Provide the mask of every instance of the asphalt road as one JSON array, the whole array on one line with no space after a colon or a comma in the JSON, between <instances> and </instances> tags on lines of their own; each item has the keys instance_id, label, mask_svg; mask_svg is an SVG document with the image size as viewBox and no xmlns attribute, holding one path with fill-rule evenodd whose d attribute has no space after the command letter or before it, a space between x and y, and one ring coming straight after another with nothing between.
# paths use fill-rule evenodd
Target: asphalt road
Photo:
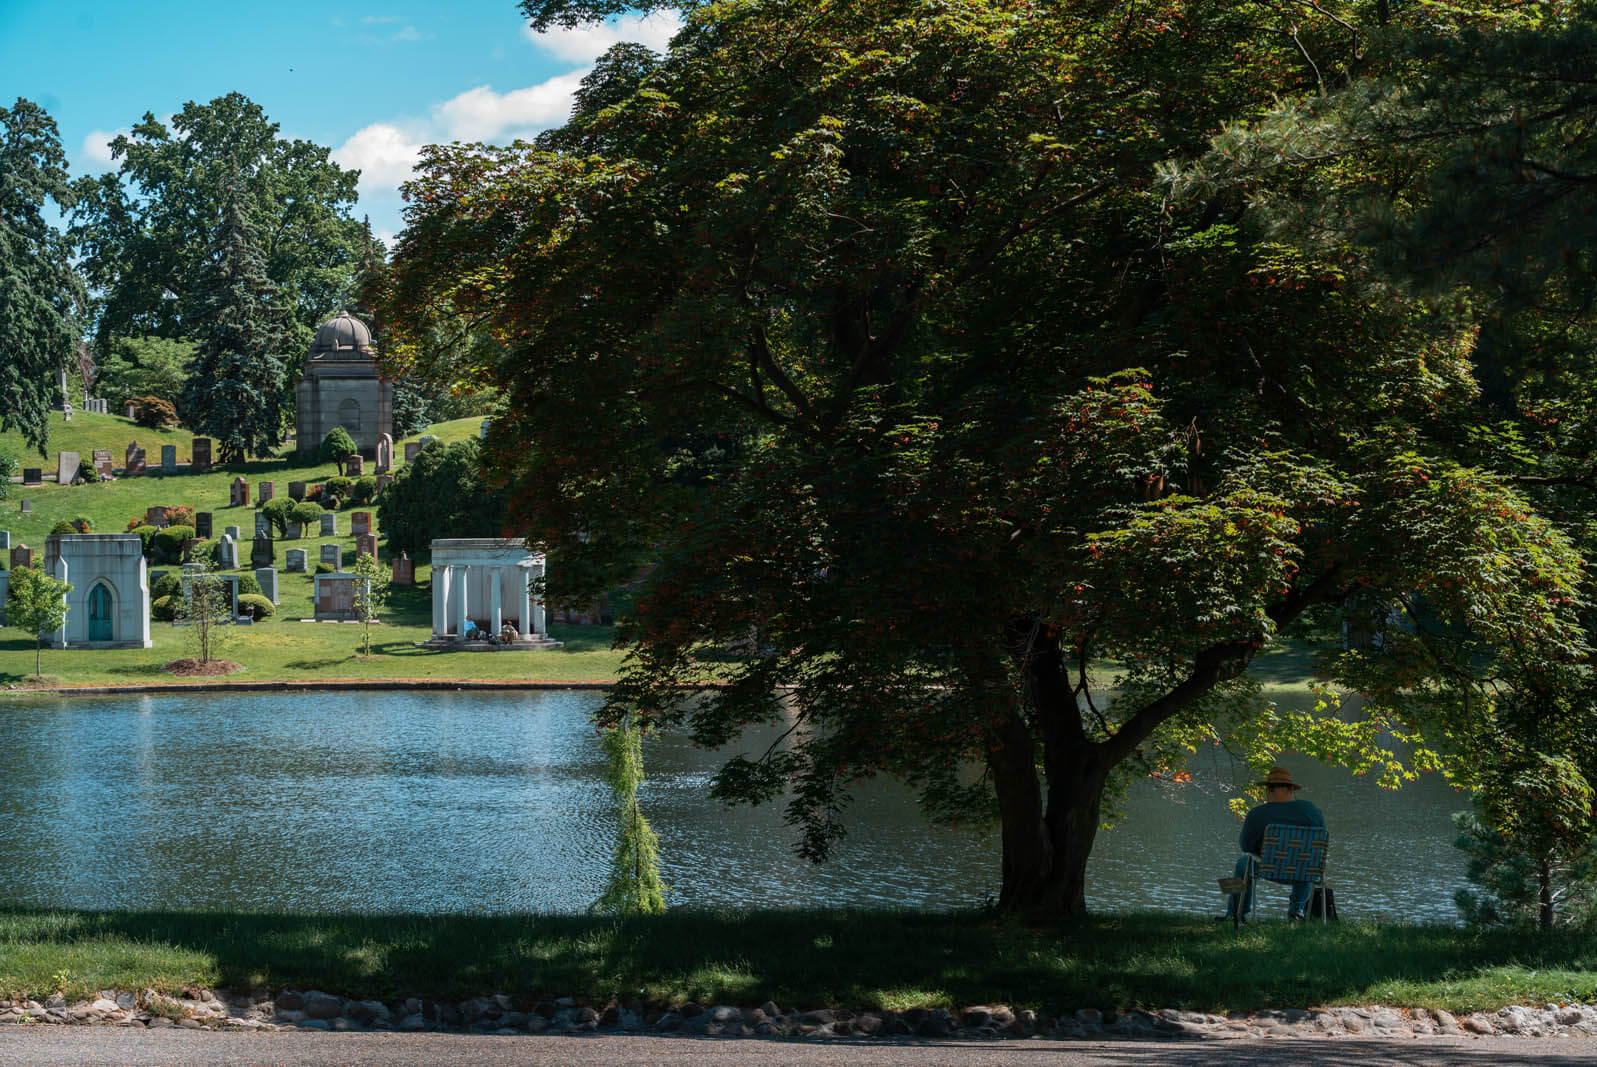
<instances>
[{"instance_id":1,"label":"asphalt road","mask_svg":"<svg viewBox=\"0 0 1597 1067\"><path fill-rule=\"evenodd\" d=\"M608 1035L577 1037L375 1033L329 1034L285 1031L272 1033L205 1032L78 1026L7 1027L0 1031L0 1065L127 1065L131 1067L242 1067L246 1065L391 1065L456 1064L609 1067L648 1065L795 1065L799 1067L1042 1067L1167 1067L1222 1063L1244 1067L1323 1065L1430 1067L1434 1065L1572 1067L1597 1063L1597 1038L1430 1038L1403 1042L1357 1038L1293 1039L1212 1039L1104 1042L1060 1041L967 1042L811 1041Z\"/></svg>"}]
</instances>

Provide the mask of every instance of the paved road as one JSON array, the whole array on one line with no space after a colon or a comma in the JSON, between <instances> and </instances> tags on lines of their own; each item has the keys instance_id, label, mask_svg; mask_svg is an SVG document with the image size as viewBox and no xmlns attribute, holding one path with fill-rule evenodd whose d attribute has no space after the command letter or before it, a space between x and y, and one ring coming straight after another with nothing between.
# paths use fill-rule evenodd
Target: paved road
<instances>
[{"instance_id":1,"label":"paved road","mask_svg":"<svg viewBox=\"0 0 1597 1067\"><path fill-rule=\"evenodd\" d=\"M210 1033L181 1030L135 1030L106 1027L8 1026L0 1034L0 1065L127 1065L131 1067L243 1067L247 1065L412 1065L455 1064L608 1067L653 1065L857 1067L1178 1067L1218 1063L1251 1067L1292 1065L1370 1067L1503 1067L1521 1064L1538 1067L1584 1067L1597 1061L1597 1038L1432 1038L1402 1042L1354 1038L1298 1039L1210 1039L1127 1042L1040 1041L982 1042L797 1041L660 1036L510 1037L445 1034Z\"/></svg>"}]
</instances>

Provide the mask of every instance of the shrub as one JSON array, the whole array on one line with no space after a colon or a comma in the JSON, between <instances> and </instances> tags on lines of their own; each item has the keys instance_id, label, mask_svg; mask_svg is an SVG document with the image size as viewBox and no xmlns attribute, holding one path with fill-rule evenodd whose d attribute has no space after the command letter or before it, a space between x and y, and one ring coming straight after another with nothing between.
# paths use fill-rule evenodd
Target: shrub
<instances>
[{"instance_id":1,"label":"shrub","mask_svg":"<svg viewBox=\"0 0 1597 1067\"><path fill-rule=\"evenodd\" d=\"M290 514L296 505L294 499L286 497L275 497L262 505L261 511L266 517L279 536L285 533Z\"/></svg>"},{"instance_id":2,"label":"shrub","mask_svg":"<svg viewBox=\"0 0 1597 1067\"><path fill-rule=\"evenodd\" d=\"M177 595L165 595L153 599L151 605L151 615L153 619L160 621L170 621L175 618L176 610L181 597Z\"/></svg>"},{"instance_id":3,"label":"shrub","mask_svg":"<svg viewBox=\"0 0 1597 1067\"><path fill-rule=\"evenodd\" d=\"M321 503L326 511L336 511L340 509L344 506L344 500L340 495L329 493L322 498Z\"/></svg>"},{"instance_id":4,"label":"shrub","mask_svg":"<svg viewBox=\"0 0 1597 1067\"><path fill-rule=\"evenodd\" d=\"M173 571L165 574L155 582L151 589L152 603L157 600L181 595L181 573Z\"/></svg>"},{"instance_id":5,"label":"shrub","mask_svg":"<svg viewBox=\"0 0 1597 1067\"><path fill-rule=\"evenodd\" d=\"M239 583L238 590L240 597L247 595L263 595L263 590L258 581L253 574L246 573L239 576Z\"/></svg>"},{"instance_id":6,"label":"shrub","mask_svg":"<svg viewBox=\"0 0 1597 1067\"><path fill-rule=\"evenodd\" d=\"M340 426L329 431L322 441L318 453L318 459L322 462L335 464L340 473L343 474L345 458L351 453L357 451L356 443L346 429Z\"/></svg>"},{"instance_id":7,"label":"shrub","mask_svg":"<svg viewBox=\"0 0 1597 1067\"><path fill-rule=\"evenodd\" d=\"M141 426L155 429L178 426L179 422L175 407L171 402L156 396L129 397L128 403L134 406L134 421Z\"/></svg>"},{"instance_id":8,"label":"shrub","mask_svg":"<svg viewBox=\"0 0 1597 1067\"><path fill-rule=\"evenodd\" d=\"M158 532L157 528L149 524L143 523L141 519L137 525L131 527L128 532L136 533L140 536L142 544L142 553L147 559L151 556L153 546L152 542Z\"/></svg>"},{"instance_id":9,"label":"shrub","mask_svg":"<svg viewBox=\"0 0 1597 1067\"><path fill-rule=\"evenodd\" d=\"M295 505L290 512L289 519L304 526L317 522L325 511L319 504L309 500L306 500Z\"/></svg>"},{"instance_id":10,"label":"shrub","mask_svg":"<svg viewBox=\"0 0 1597 1067\"><path fill-rule=\"evenodd\" d=\"M72 534L78 532L68 520L58 520L52 527L49 533L51 536L67 534Z\"/></svg>"},{"instance_id":11,"label":"shrub","mask_svg":"<svg viewBox=\"0 0 1597 1067\"><path fill-rule=\"evenodd\" d=\"M340 497L348 497L354 484L354 479L340 476L329 479L325 484L325 493L334 494Z\"/></svg>"},{"instance_id":12,"label":"shrub","mask_svg":"<svg viewBox=\"0 0 1597 1067\"><path fill-rule=\"evenodd\" d=\"M275 607L268 598L258 593L240 593L238 600L238 606L240 614L248 614L256 621L272 616L275 612Z\"/></svg>"},{"instance_id":13,"label":"shrub","mask_svg":"<svg viewBox=\"0 0 1597 1067\"><path fill-rule=\"evenodd\" d=\"M78 533L88 534L92 532L92 522L87 516L77 516L70 520L71 524Z\"/></svg>"},{"instance_id":14,"label":"shrub","mask_svg":"<svg viewBox=\"0 0 1597 1067\"><path fill-rule=\"evenodd\" d=\"M169 522L173 525L182 525L193 526L195 522L195 508L190 505L168 506L167 513Z\"/></svg>"},{"instance_id":15,"label":"shrub","mask_svg":"<svg viewBox=\"0 0 1597 1067\"><path fill-rule=\"evenodd\" d=\"M155 532L154 543L157 553L170 563L181 560L183 546L185 542L195 537L195 531L192 526L172 525Z\"/></svg>"},{"instance_id":16,"label":"shrub","mask_svg":"<svg viewBox=\"0 0 1597 1067\"><path fill-rule=\"evenodd\" d=\"M351 503L363 505L371 503L376 495L377 480L375 476L366 475L355 480L351 494Z\"/></svg>"},{"instance_id":17,"label":"shrub","mask_svg":"<svg viewBox=\"0 0 1597 1067\"><path fill-rule=\"evenodd\" d=\"M335 569L333 565L325 562L317 562L314 573L321 574L334 573Z\"/></svg>"}]
</instances>

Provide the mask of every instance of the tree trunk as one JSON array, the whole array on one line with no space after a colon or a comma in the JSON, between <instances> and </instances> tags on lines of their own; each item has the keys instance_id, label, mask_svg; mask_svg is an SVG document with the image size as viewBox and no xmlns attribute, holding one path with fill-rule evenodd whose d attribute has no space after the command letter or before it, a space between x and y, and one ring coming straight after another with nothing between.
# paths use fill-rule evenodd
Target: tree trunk
<instances>
[{"instance_id":1,"label":"tree trunk","mask_svg":"<svg viewBox=\"0 0 1597 1067\"><path fill-rule=\"evenodd\" d=\"M1539 905L1539 927L1544 931L1553 929L1554 911L1550 865L1545 857L1538 861Z\"/></svg>"}]
</instances>

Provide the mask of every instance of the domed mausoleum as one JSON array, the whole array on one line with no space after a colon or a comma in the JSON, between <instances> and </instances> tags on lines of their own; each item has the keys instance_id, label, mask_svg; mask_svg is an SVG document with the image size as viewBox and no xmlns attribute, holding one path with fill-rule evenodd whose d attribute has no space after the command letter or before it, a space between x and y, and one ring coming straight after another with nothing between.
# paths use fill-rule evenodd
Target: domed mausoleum
<instances>
[{"instance_id":1,"label":"domed mausoleum","mask_svg":"<svg viewBox=\"0 0 1597 1067\"><path fill-rule=\"evenodd\" d=\"M301 459L315 455L325 435L336 426L344 426L362 453L374 456L380 435L391 434L393 384L380 376L373 353L371 334L365 323L345 312L319 326L305 364L303 376L297 389L296 450Z\"/></svg>"}]
</instances>

